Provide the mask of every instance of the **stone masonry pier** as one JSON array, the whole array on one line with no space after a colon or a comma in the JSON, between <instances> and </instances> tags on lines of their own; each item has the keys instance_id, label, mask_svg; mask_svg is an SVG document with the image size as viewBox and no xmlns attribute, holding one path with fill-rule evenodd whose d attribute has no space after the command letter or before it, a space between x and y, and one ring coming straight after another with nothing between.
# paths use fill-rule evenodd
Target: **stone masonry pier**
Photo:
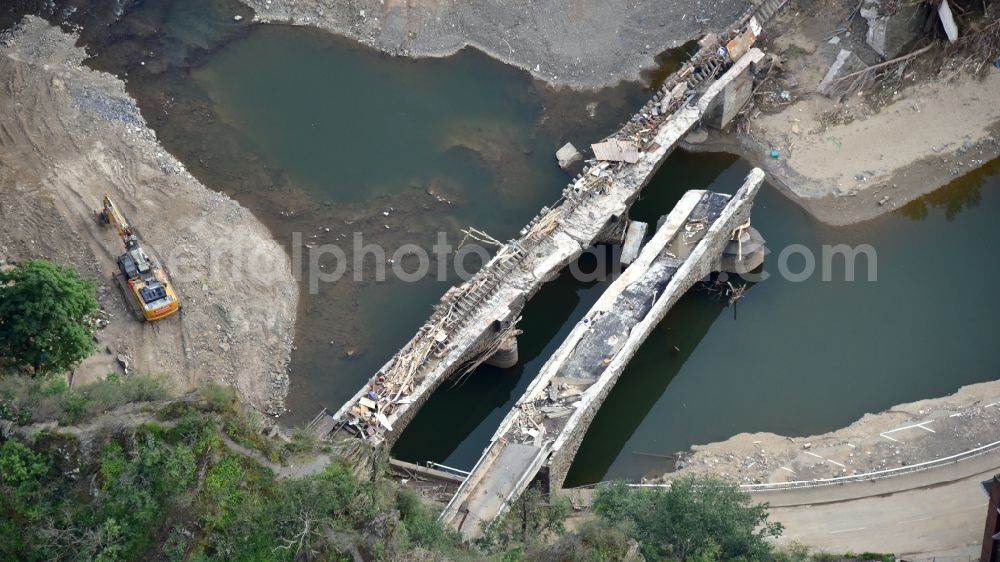
<instances>
[{"instance_id":1,"label":"stone masonry pier","mask_svg":"<svg viewBox=\"0 0 1000 562\"><path fill-rule=\"evenodd\" d=\"M722 268L722 257L728 246L748 228L752 203L765 175L755 168L734 196L704 191L689 191L683 196L636 260L609 287L542 368L495 433L483 455L441 515L442 522L460 531L467 540L481 535L481 524L490 522L505 511L507 501L520 495L539 474L549 490L559 489L594 415L637 350L678 299L694 284ZM756 260L756 256L741 254L738 261Z\"/></svg>"},{"instance_id":2,"label":"stone masonry pier","mask_svg":"<svg viewBox=\"0 0 1000 562\"><path fill-rule=\"evenodd\" d=\"M566 188L553 208L544 207L520 232L520 237L500 246L494 257L470 280L447 291L426 323L357 393L334 413L323 410L308 427L320 437L335 440L352 438L375 447L391 447L419 409L443 381L468 372L493 357L498 351L509 352L524 305L547 281L554 279L560 270L593 244L620 242L628 225L627 211L673 149L685 135L702 121L724 127L751 95L754 74L765 55L751 46L760 31L761 22L782 6L785 0L769 0L746 14L731 30L710 37L688 63L671 76L635 116L606 140L623 150L624 157L591 160Z\"/></svg>"}]
</instances>

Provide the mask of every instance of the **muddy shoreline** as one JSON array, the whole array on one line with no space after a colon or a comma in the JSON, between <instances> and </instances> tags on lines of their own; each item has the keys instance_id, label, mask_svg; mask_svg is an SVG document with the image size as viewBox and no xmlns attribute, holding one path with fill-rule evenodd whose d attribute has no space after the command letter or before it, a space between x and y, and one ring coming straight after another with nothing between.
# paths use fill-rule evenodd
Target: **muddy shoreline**
<instances>
[{"instance_id":1,"label":"muddy shoreline","mask_svg":"<svg viewBox=\"0 0 1000 562\"><path fill-rule=\"evenodd\" d=\"M1000 75L992 71L982 80L963 75L950 64L940 67L940 75L948 75L947 83L935 84L937 77L926 72L902 86L885 106L867 99L844 101L850 122L828 126L820 122L839 105L814 91L837 50L843 46L862 52L864 29L859 17L840 44L825 43L829 31L841 25L839 17L847 3L837 0L799 0L790 4L765 33L764 48L778 59L793 102L779 111L758 112L749 122L749 131L710 131L681 146L690 151L731 152L766 170L771 183L824 224L843 226L867 221L895 210L1000 156ZM318 27L396 56L414 58L447 56L469 45L500 61L525 69L549 86L594 89L645 78L656 65L652 54L726 25L744 8L741 2L724 2L713 15L702 14L700 2L672 7L630 7L633 12L657 14L622 27L620 43L611 48L603 32L614 27L614 23L599 24L602 15L592 8L582 8L572 23L581 29L552 31L553 22L563 18L538 13L522 14L517 5L486 8L471 5L461 10L378 2L345 3L339 0L239 0L254 11L256 20ZM873 154L839 154L828 147L849 143L872 144ZM549 34L523 35L502 29L502 23L511 18L527 20L518 23ZM957 111L949 126L926 126L927 115L944 114ZM805 160L838 160L836 170L820 165L800 164ZM897 124L896 132L865 131L891 120ZM915 138L900 131L919 131L920 144L913 148ZM978 131L971 136L964 126L975 121ZM672 17L686 10L696 10L691 18ZM781 155L777 160L769 157L771 148L777 148ZM669 41L641 39L649 34Z\"/></svg>"},{"instance_id":2,"label":"muddy shoreline","mask_svg":"<svg viewBox=\"0 0 1000 562\"><path fill-rule=\"evenodd\" d=\"M503 62L528 71L535 77L557 87L592 89L614 86L624 81L640 81L644 72L655 69L657 54L731 24L747 7L745 0L688 0L666 3L653 0L590 2L567 0L549 0L539 3L517 1L500 3L480 0L464 3L405 2L377 0L239 0L254 10L256 21L314 26L347 37L391 55L415 58L448 56L470 45Z\"/></svg>"}]
</instances>

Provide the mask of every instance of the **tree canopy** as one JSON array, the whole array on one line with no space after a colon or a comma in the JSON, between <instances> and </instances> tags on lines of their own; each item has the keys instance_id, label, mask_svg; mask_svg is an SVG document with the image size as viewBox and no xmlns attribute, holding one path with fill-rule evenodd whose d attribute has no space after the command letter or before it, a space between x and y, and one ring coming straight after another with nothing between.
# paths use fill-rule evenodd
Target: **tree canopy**
<instances>
[{"instance_id":1,"label":"tree canopy","mask_svg":"<svg viewBox=\"0 0 1000 562\"><path fill-rule=\"evenodd\" d=\"M87 323L97 310L94 279L82 278L73 268L39 260L26 262L18 267L0 273L0 369L8 371L29 366L35 373L64 371L72 367L92 352L93 347Z\"/></svg>"},{"instance_id":2,"label":"tree canopy","mask_svg":"<svg viewBox=\"0 0 1000 562\"><path fill-rule=\"evenodd\" d=\"M769 560L772 548L767 539L781 535L781 523L768 522L767 504L753 504L751 496L735 484L712 477L689 477L674 480L670 488L632 488L621 482L598 488L594 500L594 508L603 519L615 523L628 535L638 541L646 560Z\"/></svg>"}]
</instances>

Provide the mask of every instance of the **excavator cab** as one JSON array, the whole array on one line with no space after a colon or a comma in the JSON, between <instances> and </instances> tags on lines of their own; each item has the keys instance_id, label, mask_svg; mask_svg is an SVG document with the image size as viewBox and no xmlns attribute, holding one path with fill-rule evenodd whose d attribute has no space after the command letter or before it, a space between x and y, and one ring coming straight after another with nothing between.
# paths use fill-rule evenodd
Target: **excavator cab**
<instances>
[{"instance_id":1,"label":"excavator cab","mask_svg":"<svg viewBox=\"0 0 1000 562\"><path fill-rule=\"evenodd\" d=\"M171 315L179 310L180 303L164 271L158 267L142 248L137 235L107 193L103 199L103 209L98 213L102 221L115 227L125 246L126 252L118 257L119 272L114 275L116 283L123 294L127 305L137 319L141 321L151 321L161 319Z\"/></svg>"}]
</instances>

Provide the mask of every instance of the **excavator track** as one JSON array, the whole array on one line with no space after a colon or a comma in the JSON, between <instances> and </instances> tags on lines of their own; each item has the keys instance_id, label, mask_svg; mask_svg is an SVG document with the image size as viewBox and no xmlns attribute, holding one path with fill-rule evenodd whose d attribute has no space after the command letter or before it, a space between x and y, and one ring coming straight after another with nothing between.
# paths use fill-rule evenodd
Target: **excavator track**
<instances>
[{"instance_id":1,"label":"excavator track","mask_svg":"<svg viewBox=\"0 0 1000 562\"><path fill-rule=\"evenodd\" d=\"M124 274L118 272L113 275L115 283L118 287L124 299L126 306L138 322L145 322L146 320L143 312L139 309L134 296L128 284L128 281Z\"/></svg>"}]
</instances>

